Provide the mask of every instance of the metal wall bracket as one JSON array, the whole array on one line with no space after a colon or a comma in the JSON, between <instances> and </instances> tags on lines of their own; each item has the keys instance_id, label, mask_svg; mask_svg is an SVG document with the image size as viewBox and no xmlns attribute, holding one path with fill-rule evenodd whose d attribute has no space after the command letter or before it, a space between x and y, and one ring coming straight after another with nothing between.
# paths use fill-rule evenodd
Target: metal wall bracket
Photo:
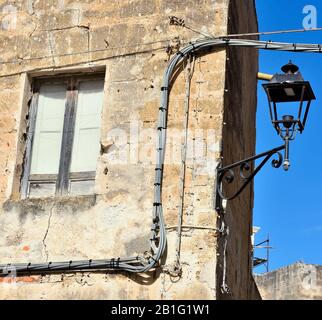
<instances>
[{"instance_id":1,"label":"metal wall bracket","mask_svg":"<svg viewBox=\"0 0 322 320\"><path fill-rule=\"evenodd\" d=\"M245 159L227 166L222 167L220 163L217 168L216 201L216 210L221 213L222 209L222 200L231 200L235 198L240 195L240 194L253 179L262 168L269 160L272 156L277 155L279 159L273 159L271 163L274 168L278 168L282 165L283 157L280 151L285 149L285 145L281 146L254 156ZM235 181L235 173L234 169L238 169L240 178L242 185L231 195L224 195L223 188L223 183L230 184ZM260 158L264 158L259 165L255 168L253 172L250 172L252 166L251 165L252 162Z\"/></svg>"}]
</instances>

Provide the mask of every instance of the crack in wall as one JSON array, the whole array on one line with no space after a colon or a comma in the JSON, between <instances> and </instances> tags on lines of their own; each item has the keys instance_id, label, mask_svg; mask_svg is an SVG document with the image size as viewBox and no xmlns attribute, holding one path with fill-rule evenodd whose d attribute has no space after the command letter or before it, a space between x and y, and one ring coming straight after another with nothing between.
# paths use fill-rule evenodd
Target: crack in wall
<instances>
[{"instance_id":1,"label":"crack in wall","mask_svg":"<svg viewBox=\"0 0 322 320\"><path fill-rule=\"evenodd\" d=\"M51 53L52 61L54 69L56 65L56 64L54 52L52 41L53 41L52 37L52 33L50 32L48 32L48 37L49 45Z\"/></svg>"},{"instance_id":2,"label":"crack in wall","mask_svg":"<svg viewBox=\"0 0 322 320\"><path fill-rule=\"evenodd\" d=\"M50 213L48 219L46 231L44 237L42 241L46 258L45 261L48 262L49 254L49 252L47 248L46 240L48 236L49 231L51 224L52 214L53 216L54 204L50 210Z\"/></svg>"},{"instance_id":3,"label":"crack in wall","mask_svg":"<svg viewBox=\"0 0 322 320\"><path fill-rule=\"evenodd\" d=\"M78 24L77 25L65 27L56 28L46 29L39 29L39 33L44 32L61 31L65 30L69 30L77 28L88 30L90 30L90 27L88 25L84 25Z\"/></svg>"}]
</instances>

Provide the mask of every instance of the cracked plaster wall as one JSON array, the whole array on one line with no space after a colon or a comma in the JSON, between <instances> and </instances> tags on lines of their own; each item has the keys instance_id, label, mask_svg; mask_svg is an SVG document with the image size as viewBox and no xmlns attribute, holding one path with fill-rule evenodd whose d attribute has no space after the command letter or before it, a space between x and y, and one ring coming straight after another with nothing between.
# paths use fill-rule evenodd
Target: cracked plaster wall
<instances>
[{"instance_id":1,"label":"cracked plaster wall","mask_svg":"<svg viewBox=\"0 0 322 320\"><path fill-rule=\"evenodd\" d=\"M188 24L199 30L216 35L227 34L229 0L153 0L73 1L55 0L37 1L0 1L0 22L7 18L2 9L10 3L17 8L15 27L9 30L0 27L0 60L7 63L0 63L0 169L0 199L2 206L0 217L0 263L58 261L108 258L131 255L148 251L153 197L154 167L145 156L150 151L154 160L155 132L163 73L170 56L185 43L198 38L197 34L183 28L169 25L168 15L183 17ZM98 68L106 70L101 136L102 154L98 159L95 192L93 196L20 200L19 185L22 169L26 132L26 120L32 77L77 71L90 72ZM161 299L215 299L219 286L216 281L217 256L220 252L215 231L206 229L185 229L182 236L181 260L183 271L181 280L173 284L169 276L157 270L145 275L131 275L116 273L88 273L18 277L15 284L8 284L5 278L1 280L0 299L7 299ZM206 149L213 166L207 168L205 163L192 158L186 169L183 224L216 227L217 215L214 209L214 169L220 156L219 147L222 135L226 73L226 51L218 51L197 57L195 71L192 79L189 130L195 144L206 143L206 130L212 129L216 134ZM176 226L179 201L179 162L165 165L163 197L166 225ZM181 72L175 82L170 95L169 130L181 130L183 126L185 87L184 76ZM233 14L249 24L241 31L256 31L253 1L247 1L248 5L234 8ZM169 229L166 265L171 265L175 258L176 231ZM246 288L250 283L248 266L243 266L246 274L239 284L246 289L230 287L236 297L251 297ZM127 145L118 145L107 133L116 128L125 130L129 139ZM139 130L148 129L153 132L152 139L147 135L133 141L129 138L133 122L138 121ZM112 164L107 158L114 153L127 154L129 161L122 164ZM248 77L256 76L256 70L249 68L240 80L246 87ZM232 273L238 267L230 256ZM169 150L178 143L169 141ZM130 154L128 146L134 147L134 154ZM174 155L170 152L166 152L170 160ZM234 70L231 76L235 77L239 70ZM247 16L251 12L251 23Z\"/></svg>"}]
</instances>

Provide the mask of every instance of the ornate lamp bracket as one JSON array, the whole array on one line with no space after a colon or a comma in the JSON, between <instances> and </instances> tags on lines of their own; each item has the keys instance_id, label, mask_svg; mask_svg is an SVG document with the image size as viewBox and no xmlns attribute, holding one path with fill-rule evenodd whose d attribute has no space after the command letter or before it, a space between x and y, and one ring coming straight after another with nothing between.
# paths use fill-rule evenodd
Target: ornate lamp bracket
<instances>
[{"instance_id":1,"label":"ornate lamp bracket","mask_svg":"<svg viewBox=\"0 0 322 320\"><path fill-rule=\"evenodd\" d=\"M282 146L275 148L257 155L253 156L232 164L224 167L220 163L217 169L217 174L216 197L216 208L219 213L222 209L222 200L231 200L239 196L246 187L254 178L257 174L262 168L274 155L278 155L278 159L273 159L271 163L274 168L280 168L283 162L283 155L278 151L284 150L286 146L282 144ZM234 193L230 195L225 195L223 191L223 184L232 184L235 180L235 168L239 173L240 179L242 183L238 190ZM251 163L256 160L263 158L263 159L259 165L251 172Z\"/></svg>"}]
</instances>

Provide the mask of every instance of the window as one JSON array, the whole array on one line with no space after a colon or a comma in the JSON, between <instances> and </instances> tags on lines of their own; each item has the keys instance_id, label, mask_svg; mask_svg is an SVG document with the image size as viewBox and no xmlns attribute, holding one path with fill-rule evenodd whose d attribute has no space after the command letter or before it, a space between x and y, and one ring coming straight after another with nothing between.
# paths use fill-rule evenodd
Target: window
<instances>
[{"instance_id":1,"label":"window","mask_svg":"<svg viewBox=\"0 0 322 320\"><path fill-rule=\"evenodd\" d=\"M96 75L95 77L75 76L71 77L36 80L34 84L33 95L29 112L29 120L25 161L21 187L22 197L27 198L61 195L81 195L94 193L94 189L96 165L100 149L100 130L104 80L103 75Z\"/></svg>"}]
</instances>

